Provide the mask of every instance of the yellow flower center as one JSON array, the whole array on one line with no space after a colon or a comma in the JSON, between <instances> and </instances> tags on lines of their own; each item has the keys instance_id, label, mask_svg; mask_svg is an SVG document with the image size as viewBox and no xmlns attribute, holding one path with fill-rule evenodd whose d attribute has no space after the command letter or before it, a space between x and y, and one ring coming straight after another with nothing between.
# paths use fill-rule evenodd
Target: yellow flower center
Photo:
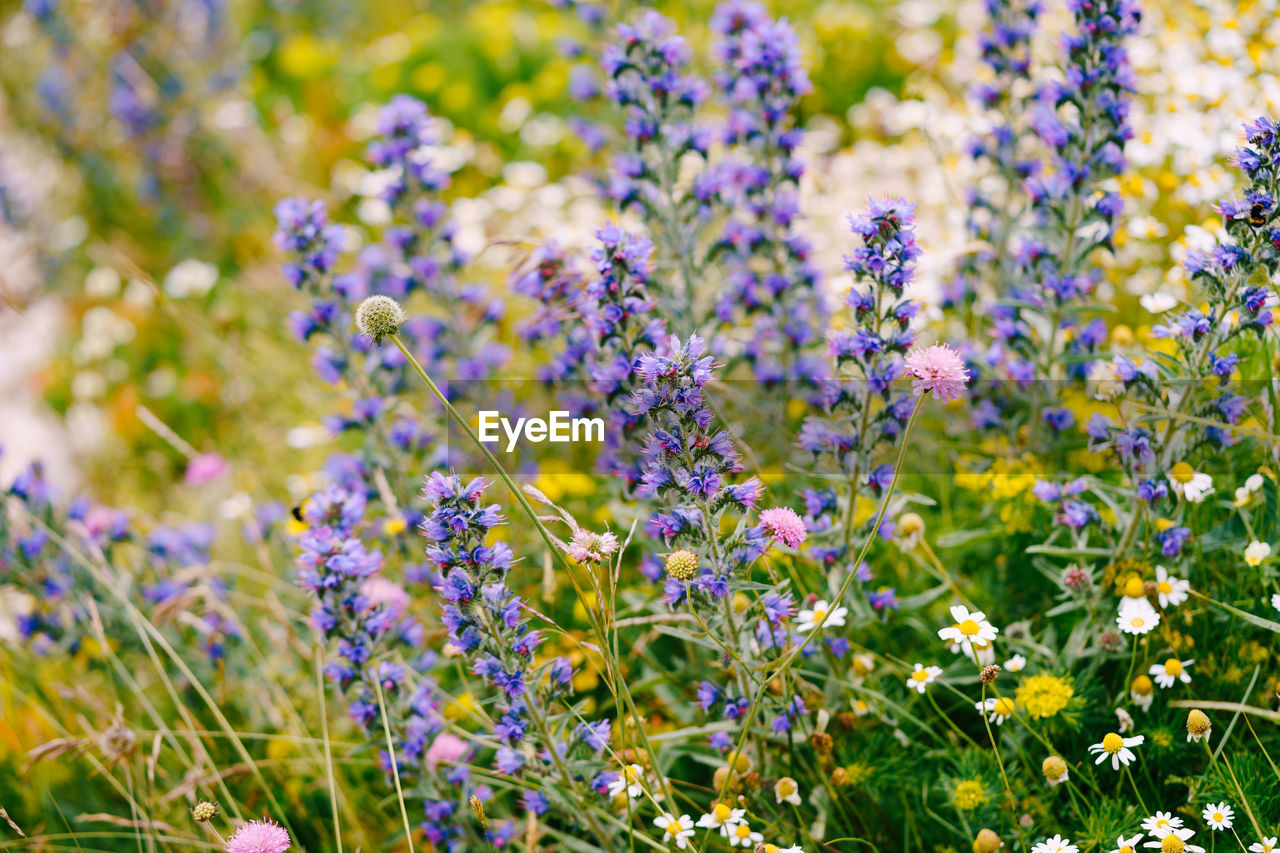
<instances>
[{"instance_id":1,"label":"yellow flower center","mask_svg":"<svg viewBox=\"0 0 1280 853\"><path fill-rule=\"evenodd\" d=\"M730 808L722 803L718 803L713 810L713 817L717 823L723 823L728 820L731 814Z\"/></svg>"},{"instance_id":2,"label":"yellow flower center","mask_svg":"<svg viewBox=\"0 0 1280 853\"><path fill-rule=\"evenodd\" d=\"M666 828L666 833L669 835L674 836L678 835L681 830L681 824L674 816L668 815L668 819L669 821Z\"/></svg>"},{"instance_id":3,"label":"yellow flower center","mask_svg":"<svg viewBox=\"0 0 1280 853\"><path fill-rule=\"evenodd\" d=\"M1173 586L1167 581L1163 581L1158 583L1157 587L1159 592L1165 594L1169 594L1173 592Z\"/></svg>"},{"instance_id":4,"label":"yellow flower center","mask_svg":"<svg viewBox=\"0 0 1280 853\"><path fill-rule=\"evenodd\" d=\"M1011 716L1014 712L1016 707L1014 701L1006 697L1002 697L998 699L993 707L993 712L1001 716Z\"/></svg>"},{"instance_id":5,"label":"yellow flower center","mask_svg":"<svg viewBox=\"0 0 1280 853\"><path fill-rule=\"evenodd\" d=\"M745 839L749 838L751 831L749 825L745 823L738 825L735 830L736 836L740 839Z\"/></svg>"},{"instance_id":6,"label":"yellow flower center","mask_svg":"<svg viewBox=\"0 0 1280 853\"><path fill-rule=\"evenodd\" d=\"M1213 813L1213 820L1216 822L1221 822L1225 820L1224 816L1222 812L1218 811Z\"/></svg>"},{"instance_id":7,"label":"yellow flower center","mask_svg":"<svg viewBox=\"0 0 1280 853\"><path fill-rule=\"evenodd\" d=\"M1170 476L1176 481L1182 484L1189 483L1194 476L1194 471L1190 465L1184 461L1174 464L1170 471Z\"/></svg>"},{"instance_id":8,"label":"yellow flower center","mask_svg":"<svg viewBox=\"0 0 1280 853\"><path fill-rule=\"evenodd\" d=\"M1155 524L1156 529L1161 532L1165 531L1175 526L1175 522L1170 519L1161 517L1161 518L1156 519Z\"/></svg>"},{"instance_id":9,"label":"yellow flower center","mask_svg":"<svg viewBox=\"0 0 1280 853\"><path fill-rule=\"evenodd\" d=\"M1153 684L1148 675L1140 674L1132 681L1131 688L1133 693L1139 695L1146 695L1152 692L1153 688Z\"/></svg>"},{"instance_id":10,"label":"yellow flower center","mask_svg":"<svg viewBox=\"0 0 1280 853\"><path fill-rule=\"evenodd\" d=\"M1134 576L1128 579L1125 584L1124 591L1125 596L1133 598L1143 597L1144 583L1142 577Z\"/></svg>"},{"instance_id":11,"label":"yellow flower center","mask_svg":"<svg viewBox=\"0 0 1280 853\"><path fill-rule=\"evenodd\" d=\"M929 677L929 673L925 670L916 670L911 675L912 679L918 682L926 682Z\"/></svg>"},{"instance_id":12,"label":"yellow flower center","mask_svg":"<svg viewBox=\"0 0 1280 853\"><path fill-rule=\"evenodd\" d=\"M820 609L815 609L813 612L813 620L815 623L819 623L823 621L827 615L827 611Z\"/></svg>"},{"instance_id":13,"label":"yellow flower center","mask_svg":"<svg viewBox=\"0 0 1280 853\"><path fill-rule=\"evenodd\" d=\"M1118 849L1118 853L1134 853L1134 848L1130 845L1126 845Z\"/></svg>"},{"instance_id":14,"label":"yellow flower center","mask_svg":"<svg viewBox=\"0 0 1280 853\"><path fill-rule=\"evenodd\" d=\"M1145 618L1139 615L1136 615L1130 618L1130 626L1136 629L1144 627L1146 623Z\"/></svg>"},{"instance_id":15,"label":"yellow flower center","mask_svg":"<svg viewBox=\"0 0 1280 853\"><path fill-rule=\"evenodd\" d=\"M777 782L777 792L784 798L792 795L797 790L797 786L794 780L789 777L784 777Z\"/></svg>"},{"instance_id":16,"label":"yellow flower center","mask_svg":"<svg viewBox=\"0 0 1280 853\"><path fill-rule=\"evenodd\" d=\"M1165 662L1164 667L1167 674L1176 678L1180 676L1183 672L1183 668L1179 660L1171 658Z\"/></svg>"},{"instance_id":17,"label":"yellow flower center","mask_svg":"<svg viewBox=\"0 0 1280 853\"><path fill-rule=\"evenodd\" d=\"M1170 834L1165 836L1161 843L1160 847L1161 853L1183 853L1186 848L1185 842L1175 834Z\"/></svg>"},{"instance_id":18,"label":"yellow flower center","mask_svg":"<svg viewBox=\"0 0 1280 853\"><path fill-rule=\"evenodd\" d=\"M980 630L979 624L974 619L966 619L957 626L962 635L969 637L976 636Z\"/></svg>"},{"instance_id":19,"label":"yellow flower center","mask_svg":"<svg viewBox=\"0 0 1280 853\"><path fill-rule=\"evenodd\" d=\"M1113 732L1108 734L1103 738L1102 745L1106 752L1113 755L1119 752L1124 747L1123 738L1118 734Z\"/></svg>"}]
</instances>

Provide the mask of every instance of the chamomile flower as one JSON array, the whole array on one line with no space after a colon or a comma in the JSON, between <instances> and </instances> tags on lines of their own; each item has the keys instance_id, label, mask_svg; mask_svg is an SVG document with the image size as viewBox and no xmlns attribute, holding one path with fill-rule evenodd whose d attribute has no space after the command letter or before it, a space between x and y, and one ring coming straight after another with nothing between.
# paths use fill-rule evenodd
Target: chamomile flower
<instances>
[{"instance_id":1,"label":"chamomile flower","mask_svg":"<svg viewBox=\"0 0 1280 853\"><path fill-rule=\"evenodd\" d=\"M1122 601L1119 614L1116 619L1117 626L1125 633L1137 636L1143 635L1150 632L1160 623L1161 617L1158 611L1145 598L1137 599L1126 598Z\"/></svg>"},{"instance_id":2,"label":"chamomile flower","mask_svg":"<svg viewBox=\"0 0 1280 853\"><path fill-rule=\"evenodd\" d=\"M1234 501L1234 506L1242 506L1248 504L1256 493L1261 490L1264 483L1264 479L1262 475L1256 473L1247 478L1243 486L1239 487L1235 490Z\"/></svg>"},{"instance_id":3,"label":"chamomile flower","mask_svg":"<svg viewBox=\"0 0 1280 853\"><path fill-rule=\"evenodd\" d=\"M1249 853L1273 853L1277 848L1277 837L1272 837L1268 838L1264 837L1260 841L1253 844L1249 847Z\"/></svg>"},{"instance_id":4,"label":"chamomile flower","mask_svg":"<svg viewBox=\"0 0 1280 853\"><path fill-rule=\"evenodd\" d=\"M1122 765L1127 766L1137 758L1130 747L1141 745L1145 741L1145 737L1141 735L1127 738L1115 732L1106 734L1101 742L1090 746L1088 751L1097 756L1094 764L1099 765L1110 758L1113 769L1118 771Z\"/></svg>"},{"instance_id":5,"label":"chamomile flower","mask_svg":"<svg viewBox=\"0 0 1280 853\"><path fill-rule=\"evenodd\" d=\"M774 791L777 804L787 802L797 806L801 804L801 800L799 792L799 788L796 780L789 776L787 777L781 777L774 786Z\"/></svg>"},{"instance_id":6,"label":"chamomile flower","mask_svg":"<svg viewBox=\"0 0 1280 853\"><path fill-rule=\"evenodd\" d=\"M1139 299L1139 304L1150 313L1159 314L1170 310L1178 305L1178 298L1167 292L1159 291L1142 295Z\"/></svg>"},{"instance_id":7,"label":"chamomile flower","mask_svg":"<svg viewBox=\"0 0 1280 853\"><path fill-rule=\"evenodd\" d=\"M733 826L740 822L745 814L745 809L734 809L723 803L717 803L710 812L701 816L696 825L702 828L717 828L722 836L728 837Z\"/></svg>"},{"instance_id":8,"label":"chamomile flower","mask_svg":"<svg viewBox=\"0 0 1280 853\"><path fill-rule=\"evenodd\" d=\"M1121 836L1117 838L1116 845L1109 853L1133 853L1144 837L1143 833L1140 833L1128 838Z\"/></svg>"},{"instance_id":9,"label":"chamomile flower","mask_svg":"<svg viewBox=\"0 0 1280 853\"><path fill-rule=\"evenodd\" d=\"M1162 812L1158 811L1153 815L1143 820L1141 826L1144 830L1157 838L1162 838L1174 830L1183 827L1182 819L1173 815L1169 812Z\"/></svg>"},{"instance_id":10,"label":"chamomile flower","mask_svg":"<svg viewBox=\"0 0 1280 853\"><path fill-rule=\"evenodd\" d=\"M1247 565L1254 567L1258 566L1271 555L1272 551L1270 544L1253 539L1245 549L1244 554L1244 559Z\"/></svg>"},{"instance_id":11,"label":"chamomile flower","mask_svg":"<svg viewBox=\"0 0 1280 853\"><path fill-rule=\"evenodd\" d=\"M1208 804L1202 812L1202 818L1209 826L1211 830L1220 831L1232 829L1234 813L1232 807L1226 803Z\"/></svg>"},{"instance_id":12,"label":"chamomile flower","mask_svg":"<svg viewBox=\"0 0 1280 853\"><path fill-rule=\"evenodd\" d=\"M1213 480L1210 475L1194 471L1189 464L1184 461L1175 464L1170 471L1168 479L1170 486L1175 493L1192 503L1198 503L1214 491Z\"/></svg>"},{"instance_id":13,"label":"chamomile flower","mask_svg":"<svg viewBox=\"0 0 1280 853\"><path fill-rule=\"evenodd\" d=\"M1015 713L1016 709L1015 701L1007 696L997 698L989 698L975 704L975 709L988 715L988 722L1000 725Z\"/></svg>"},{"instance_id":14,"label":"chamomile flower","mask_svg":"<svg viewBox=\"0 0 1280 853\"><path fill-rule=\"evenodd\" d=\"M800 611L797 618L796 630L801 633L806 633L821 625L828 627L844 626L848 608L840 606L834 608L831 603L825 600L820 599L814 603L813 609L805 609Z\"/></svg>"},{"instance_id":15,"label":"chamomile flower","mask_svg":"<svg viewBox=\"0 0 1280 853\"><path fill-rule=\"evenodd\" d=\"M1157 840L1146 842L1143 846L1147 848L1157 849L1164 853L1204 853L1204 848L1187 842L1194 834L1194 830L1186 829L1174 829Z\"/></svg>"},{"instance_id":16,"label":"chamomile flower","mask_svg":"<svg viewBox=\"0 0 1280 853\"><path fill-rule=\"evenodd\" d=\"M1194 662L1194 660L1181 661L1175 658L1170 658L1163 663L1152 665L1148 671L1158 685L1166 689L1174 686L1176 682L1190 683L1191 678L1187 670Z\"/></svg>"},{"instance_id":17,"label":"chamomile flower","mask_svg":"<svg viewBox=\"0 0 1280 853\"><path fill-rule=\"evenodd\" d=\"M1166 608L1179 605L1186 601L1189 596L1190 584L1187 580L1171 576L1166 568L1162 566L1156 566L1156 572L1157 578L1156 585L1158 601L1161 608Z\"/></svg>"},{"instance_id":18,"label":"chamomile flower","mask_svg":"<svg viewBox=\"0 0 1280 853\"><path fill-rule=\"evenodd\" d=\"M939 638L949 641L967 656L973 657L975 646L988 646L995 638L1000 630L986 621L986 615L981 611L970 612L964 605L954 605L950 609L954 624L938 631Z\"/></svg>"},{"instance_id":19,"label":"chamomile flower","mask_svg":"<svg viewBox=\"0 0 1280 853\"><path fill-rule=\"evenodd\" d=\"M736 824L730 829L727 836L731 847L740 846L750 849L763 842L763 835L758 832L752 831L748 823L744 821Z\"/></svg>"},{"instance_id":20,"label":"chamomile flower","mask_svg":"<svg viewBox=\"0 0 1280 853\"><path fill-rule=\"evenodd\" d=\"M675 844L680 849L685 849L688 844L687 840L695 834L693 821L688 814L682 815L678 818L670 814L663 814L654 819L655 826L664 831L664 839Z\"/></svg>"},{"instance_id":21,"label":"chamomile flower","mask_svg":"<svg viewBox=\"0 0 1280 853\"><path fill-rule=\"evenodd\" d=\"M934 666L925 667L919 663L915 663L913 672L907 677L906 686L922 695L926 693L926 687L942 675L943 671L940 667Z\"/></svg>"},{"instance_id":22,"label":"chamomile flower","mask_svg":"<svg viewBox=\"0 0 1280 853\"><path fill-rule=\"evenodd\" d=\"M1033 846L1031 853L1078 853L1078 847L1069 840L1059 835L1056 835L1044 841L1040 842Z\"/></svg>"},{"instance_id":23,"label":"chamomile flower","mask_svg":"<svg viewBox=\"0 0 1280 853\"><path fill-rule=\"evenodd\" d=\"M609 784L608 793L610 797L617 797L625 790L628 796L633 799L640 797L644 791L643 782L644 768L637 764L626 765L621 774Z\"/></svg>"},{"instance_id":24,"label":"chamomile flower","mask_svg":"<svg viewBox=\"0 0 1280 853\"><path fill-rule=\"evenodd\" d=\"M1118 731L1122 734L1133 730L1134 724L1132 716L1123 708L1114 709L1118 719Z\"/></svg>"},{"instance_id":25,"label":"chamomile flower","mask_svg":"<svg viewBox=\"0 0 1280 853\"><path fill-rule=\"evenodd\" d=\"M1272 594L1271 601L1271 605L1275 610L1280 611L1280 593Z\"/></svg>"},{"instance_id":26,"label":"chamomile flower","mask_svg":"<svg viewBox=\"0 0 1280 853\"><path fill-rule=\"evenodd\" d=\"M1027 662L1025 657L1019 654L1016 654L1005 663L1003 668L1009 672L1016 673L1022 671L1025 667Z\"/></svg>"},{"instance_id":27,"label":"chamomile flower","mask_svg":"<svg viewBox=\"0 0 1280 853\"><path fill-rule=\"evenodd\" d=\"M1148 711L1154 699L1154 685L1150 677L1140 673L1131 681L1130 696L1133 702L1144 711Z\"/></svg>"}]
</instances>

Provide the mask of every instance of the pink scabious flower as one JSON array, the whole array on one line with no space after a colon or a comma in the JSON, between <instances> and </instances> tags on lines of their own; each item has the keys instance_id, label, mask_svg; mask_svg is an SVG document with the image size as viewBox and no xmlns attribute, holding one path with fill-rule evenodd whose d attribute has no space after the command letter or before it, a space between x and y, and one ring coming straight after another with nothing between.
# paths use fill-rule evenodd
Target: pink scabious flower
<instances>
[{"instance_id":1,"label":"pink scabious flower","mask_svg":"<svg viewBox=\"0 0 1280 853\"><path fill-rule=\"evenodd\" d=\"M290 838L286 830L272 821L264 819L260 821L252 821L242 824L236 832L226 840L226 853L284 853L291 845Z\"/></svg>"},{"instance_id":2,"label":"pink scabious flower","mask_svg":"<svg viewBox=\"0 0 1280 853\"><path fill-rule=\"evenodd\" d=\"M802 518L790 508L772 508L761 512L759 518L761 524L772 537L793 549L797 548L805 541L807 534L807 528Z\"/></svg>"},{"instance_id":3,"label":"pink scabious flower","mask_svg":"<svg viewBox=\"0 0 1280 853\"><path fill-rule=\"evenodd\" d=\"M221 477L229 468L228 464L222 457L215 453L208 453L198 455L191 459L185 473L184 481L187 486L199 486Z\"/></svg>"},{"instance_id":4,"label":"pink scabious flower","mask_svg":"<svg viewBox=\"0 0 1280 853\"><path fill-rule=\"evenodd\" d=\"M429 770L434 771L440 763L457 764L467 752L468 746L466 741L448 732L438 734L425 753L425 762Z\"/></svg>"},{"instance_id":5,"label":"pink scabious flower","mask_svg":"<svg viewBox=\"0 0 1280 853\"><path fill-rule=\"evenodd\" d=\"M914 350L905 356L906 373L914 377L913 388L916 397L930 391L936 399L945 402L960 398L970 376L959 354L944 343L925 348Z\"/></svg>"},{"instance_id":6,"label":"pink scabious flower","mask_svg":"<svg viewBox=\"0 0 1280 853\"><path fill-rule=\"evenodd\" d=\"M404 614L410 604L410 597L407 591L400 585L383 577L375 575L365 580L360 587L360 591L372 607L385 609L398 618Z\"/></svg>"},{"instance_id":7,"label":"pink scabious flower","mask_svg":"<svg viewBox=\"0 0 1280 853\"><path fill-rule=\"evenodd\" d=\"M579 563L602 562L614 553L618 547L618 542L616 536L609 532L599 534L583 529L578 529L574 534L566 549L566 553L573 559Z\"/></svg>"}]
</instances>

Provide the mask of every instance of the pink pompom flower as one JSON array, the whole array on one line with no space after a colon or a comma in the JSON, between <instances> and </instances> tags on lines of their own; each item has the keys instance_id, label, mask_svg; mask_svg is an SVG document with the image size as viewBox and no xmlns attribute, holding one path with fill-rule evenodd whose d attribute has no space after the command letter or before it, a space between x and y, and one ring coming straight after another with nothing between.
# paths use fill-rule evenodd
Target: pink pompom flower
<instances>
[{"instance_id":1,"label":"pink pompom flower","mask_svg":"<svg viewBox=\"0 0 1280 853\"><path fill-rule=\"evenodd\" d=\"M916 397L930 391L936 399L945 402L960 398L970 377L959 354L947 345L939 344L923 349L916 349L905 356L906 373L914 378L913 389Z\"/></svg>"},{"instance_id":2,"label":"pink pompom flower","mask_svg":"<svg viewBox=\"0 0 1280 853\"><path fill-rule=\"evenodd\" d=\"M440 763L451 764L458 764L469 750L466 741L448 732L441 732L432 742L425 754L425 762L429 770L434 771Z\"/></svg>"},{"instance_id":3,"label":"pink pompom flower","mask_svg":"<svg viewBox=\"0 0 1280 853\"><path fill-rule=\"evenodd\" d=\"M206 453L195 456L191 459L185 472L184 481L187 486L199 486L223 476L229 469L228 463L219 455L215 453Z\"/></svg>"},{"instance_id":4,"label":"pink pompom flower","mask_svg":"<svg viewBox=\"0 0 1280 853\"><path fill-rule=\"evenodd\" d=\"M793 549L797 548L805 541L807 534L807 528L803 520L799 515L789 508L782 507L765 510L760 513L759 519L761 524L772 537Z\"/></svg>"},{"instance_id":5,"label":"pink pompom flower","mask_svg":"<svg viewBox=\"0 0 1280 853\"><path fill-rule=\"evenodd\" d=\"M271 820L264 819L260 821L251 821L243 824L226 841L226 853L284 853L291 845L290 838L286 830Z\"/></svg>"}]
</instances>

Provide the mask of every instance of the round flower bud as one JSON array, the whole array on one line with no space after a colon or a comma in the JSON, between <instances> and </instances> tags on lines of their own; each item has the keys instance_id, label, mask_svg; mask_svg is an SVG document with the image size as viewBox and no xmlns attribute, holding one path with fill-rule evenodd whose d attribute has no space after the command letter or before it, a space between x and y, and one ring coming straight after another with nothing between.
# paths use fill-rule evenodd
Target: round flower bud
<instances>
[{"instance_id":1,"label":"round flower bud","mask_svg":"<svg viewBox=\"0 0 1280 853\"><path fill-rule=\"evenodd\" d=\"M681 549L669 554L666 560L665 569L668 576L679 581L687 581L694 578L698 568L698 560L696 555L689 551Z\"/></svg>"},{"instance_id":2,"label":"round flower bud","mask_svg":"<svg viewBox=\"0 0 1280 853\"><path fill-rule=\"evenodd\" d=\"M825 732L816 732L811 735L810 742L815 751L821 754L828 754L832 751L834 744L833 737Z\"/></svg>"},{"instance_id":3,"label":"round flower bud","mask_svg":"<svg viewBox=\"0 0 1280 853\"><path fill-rule=\"evenodd\" d=\"M994 853L1004 846L998 835L993 830L986 828L982 828L978 833L972 845L973 853Z\"/></svg>"},{"instance_id":4,"label":"round flower bud","mask_svg":"<svg viewBox=\"0 0 1280 853\"><path fill-rule=\"evenodd\" d=\"M375 343L379 343L387 335L395 334L407 318L399 303L390 297L383 295L374 295L363 300L357 308L355 317L358 330Z\"/></svg>"},{"instance_id":5,"label":"round flower bud","mask_svg":"<svg viewBox=\"0 0 1280 853\"><path fill-rule=\"evenodd\" d=\"M192 808L191 812L193 819L197 822L203 823L208 821L217 815L219 809L216 803L205 801L200 801Z\"/></svg>"},{"instance_id":6,"label":"round flower bud","mask_svg":"<svg viewBox=\"0 0 1280 853\"><path fill-rule=\"evenodd\" d=\"M1042 771L1046 780L1052 785L1056 785L1066 780L1069 773L1068 767L1064 760L1060 756L1052 755L1045 758L1042 763Z\"/></svg>"},{"instance_id":7,"label":"round flower bud","mask_svg":"<svg viewBox=\"0 0 1280 853\"><path fill-rule=\"evenodd\" d=\"M1199 741L1205 738L1210 734L1211 728L1211 722L1207 715L1198 709L1194 709L1189 712L1186 722L1186 727L1188 734L1188 741Z\"/></svg>"},{"instance_id":8,"label":"round flower bud","mask_svg":"<svg viewBox=\"0 0 1280 853\"><path fill-rule=\"evenodd\" d=\"M980 680L983 685L988 685L994 682L1001 671L1001 667L995 664L991 664L982 668L980 672Z\"/></svg>"},{"instance_id":9,"label":"round flower bud","mask_svg":"<svg viewBox=\"0 0 1280 853\"><path fill-rule=\"evenodd\" d=\"M922 517L918 514L914 512L902 513L898 518L897 532L904 538L913 536L922 532L925 528L925 523Z\"/></svg>"}]
</instances>

